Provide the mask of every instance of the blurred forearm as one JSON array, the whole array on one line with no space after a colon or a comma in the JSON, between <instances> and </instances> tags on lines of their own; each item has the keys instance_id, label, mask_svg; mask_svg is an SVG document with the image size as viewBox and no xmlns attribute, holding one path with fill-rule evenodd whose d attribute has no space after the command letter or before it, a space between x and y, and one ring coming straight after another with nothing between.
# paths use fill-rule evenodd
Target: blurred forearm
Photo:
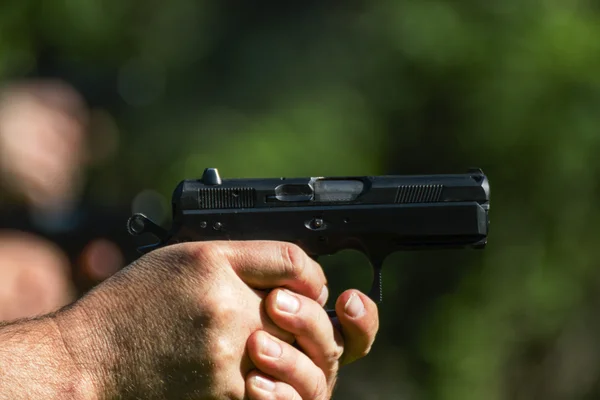
<instances>
[{"instance_id":1,"label":"blurred forearm","mask_svg":"<svg viewBox=\"0 0 600 400\"><path fill-rule=\"evenodd\" d=\"M97 399L92 382L83 375L72 360L63 342L60 332L50 317L41 319L0 325L0 392L4 398L8 398L16 400L33 398L77 400L84 399Z\"/></svg>"}]
</instances>

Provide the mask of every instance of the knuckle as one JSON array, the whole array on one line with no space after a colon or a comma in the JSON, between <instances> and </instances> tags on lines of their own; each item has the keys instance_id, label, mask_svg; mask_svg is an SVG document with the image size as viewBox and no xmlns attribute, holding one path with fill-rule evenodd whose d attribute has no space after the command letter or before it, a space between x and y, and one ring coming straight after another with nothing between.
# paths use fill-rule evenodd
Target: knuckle
<instances>
[{"instance_id":1,"label":"knuckle","mask_svg":"<svg viewBox=\"0 0 600 400\"><path fill-rule=\"evenodd\" d=\"M306 264L306 256L303 250L298 246L294 244L290 243L285 243L282 247L282 255L286 271L285 271L288 276L295 279L301 276Z\"/></svg>"},{"instance_id":2,"label":"knuckle","mask_svg":"<svg viewBox=\"0 0 600 400\"><path fill-rule=\"evenodd\" d=\"M240 399L248 399L246 392L246 383L243 377L239 376L235 376L233 373L227 376L229 374L221 374L218 382L214 386L213 384L214 389L208 390L206 394L198 398L207 399L217 399L221 400Z\"/></svg>"},{"instance_id":3,"label":"knuckle","mask_svg":"<svg viewBox=\"0 0 600 400\"><path fill-rule=\"evenodd\" d=\"M241 385L235 385L235 387L228 390L222 395L220 397L216 397L216 398L223 399L247 399L247 398L244 387Z\"/></svg>"},{"instance_id":4,"label":"knuckle","mask_svg":"<svg viewBox=\"0 0 600 400\"><path fill-rule=\"evenodd\" d=\"M212 242L193 242L178 244L166 248L173 248L163 259L163 264L171 271L177 275L181 275L191 279L194 284L201 282L214 285L216 275L222 268L227 261L222 247L220 244Z\"/></svg>"},{"instance_id":5,"label":"knuckle","mask_svg":"<svg viewBox=\"0 0 600 400\"><path fill-rule=\"evenodd\" d=\"M239 362L239 356L243 349L239 349L235 342L226 337L215 337L207 347L208 354L211 354L211 366L214 371L224 371L229 369L233 365Z\"/></svg>"},{"instance_id":6,"label":"knuckle","mask_svg":"<svg viewBox=\"0 0 600 400\"><path fill-rule=\"evenodd\" d=\"M324 352L323 356L328 364L331 365L337 365L338 362L342 356L344 351L343 347L336 345L335 345L330 348Z\"/></svg>"},{"instance_id":7,"label":"knuckle","mask_svg":"<svg viewBox=\"0 0 600 400\"><path fill-rule=\"evenodd\" d=\"M195 264L206 262L214 262L223 259L223 250L219 244L214 242L195 242L191 243L186 243L187 247L186 248L190 258Z\"/></svg>"},{"instance_id":8,"label":"knuckle","mask_svg":"<svg viewBox=\"0 0 600 400\"><path fill-rule=\"evenodd\" d=\"M234 301L225 294L216 291L212 291L208 296L204 296L201 300L203 304L201 307L207 314L214 323L220 326L233 326L241 317L241 312L240 308L235 301ZM245 318L249 318L247 312Z\"/></svg>"},{"instance_id":9,"label":"knuckle","mask_svg":"<svg viewBox=\"0 0 600 400\"><path fill-rule=\"evenodd\" d=\"M262 326L260 307L260 302L257 300L240 298L240 293L234 288L223 286L210 288L203 294L196 294L198 306L206 322L206 325L222 332L227 332L233 335L239 335L243 332L248 335L258 329Z\"/></svg>"},{"instance_id":10,"label":"knuckle","mask_svg":"<svg viewBox=\"0 0 600 400\"><path fill-rule=\"evenodd\" d=\"M141 257L139 260L145 264L147 264L149 268L176 274L181 274L188 270L190 266L192 266L197 263L194 252L195 247L188 243L183 244L178 244L164 247L149 253Z\"/></svg>"},{"instance_id":11,"label":"knuckle","mask_svg":"<svg viewBox=\"0 0 600 400\"><path fill-rule=\"evenodd\" d=\"M242 350L238 348L233 340L225 338L214 338L205 346L206 352L210 355L203 359L203 367L205 376L208 381L204 393L206 398L217 399L239 399L244 398L245 392L245 381L244 377L239 371L231 367L240 364L239 358Z\"/></svg>"}]
</instances>

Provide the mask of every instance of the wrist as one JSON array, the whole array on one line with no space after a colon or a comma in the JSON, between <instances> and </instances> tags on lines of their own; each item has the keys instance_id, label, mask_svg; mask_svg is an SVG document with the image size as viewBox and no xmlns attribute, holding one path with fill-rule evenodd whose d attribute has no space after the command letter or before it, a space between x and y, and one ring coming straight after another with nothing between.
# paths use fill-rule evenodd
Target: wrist
<instances>
[{"instance_id":1,"label":"wrist","mask_svg":"<svg viewBox=\"0 0 600 400\"><path fill-rule=\"evenodd\" d=\"M95 390L91 388L89 380L79 373L77 366L66 352L61 336L50 316L39 319L20 321L6 325L0 325L0 391L9 398L17 400L29 398L63 399L68 400L99 400Z\"/></svg>"},{"instance_id":2,"label":"wrist","mask_svg":"<svg viewBox=\"0 0 600 400\"><path fill-rule=\"evenodd\" d=\"M94 314L78 301L72 306L50 317L51 322L58 338L58 343L63 354L71 363L75 382L74 387L77 394L74 398L85 400L102 400L109 397L111 359L112 351L105 335L106 327L105 321L98 315Z\"/></svg>"},{"instance_id":3,"label":"wrist","mask_svg":"<svg viewBox=\"0 0 600 400\"><path fill-rule=\"evenodd\" d=\"M101 375L97 374L93 366L95 362L90 345L75 339L76 331L78 336L82 326L63 315L59 314L48 317L48 323L52 328L55 339L56 352L61 354L61 359L66 360L70 373L68 378L70 382L68 386L72 392L72 398L78 400L98 400L102 399L100 387L102 386L101 379ZM88 355L87 360L84 361L84 354Z\"/></svg>"}]
</instances>

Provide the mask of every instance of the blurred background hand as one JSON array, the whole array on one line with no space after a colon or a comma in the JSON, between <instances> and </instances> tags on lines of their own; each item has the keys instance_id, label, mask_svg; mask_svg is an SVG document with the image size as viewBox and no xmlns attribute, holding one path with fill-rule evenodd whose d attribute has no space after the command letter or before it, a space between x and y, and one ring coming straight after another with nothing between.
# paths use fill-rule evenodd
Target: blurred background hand
<instances>
[{"instance_id":1,"label":"blurred background hand","mask_svg":"<svg viewBox=\"0 0 600 400\"><path fill-rule=\"evenodd\" d=\"M45 81L41 80L10 84L0 94L0 177L14 193L24 198L30 207L52 212L61 212L75 206L84 182L88 156L88 111L80 95L71 86L59 81Z\"/></svg>"},{"instance_id":2,"label":"blurred background hand","mask_svg":"<svg viewBox=\"0 0 600 400\"><path fill-rule=\"evenodd\" d=\"M55 311L75 300L75 291L72 280L68 260L64 254L56 245L30 234L0 231L0 321L6 321L42 315Z\"/></svg>"},{"instance_id":3,"label":"blurred background hand","mask_svg":"<svg viewBox=\"0 0 600 400\"><path fill-rule=\"evenodd\" d=\"M25 80L8 83L0 92L0 186L5 188L12 198L24 204L22 212L41 233L68 232L81 233L79 216L87 169L90 163L90 112L80 94L71 85L59 80ZM0 236L0 321L34 316L58 309L76 298L75 280L88 286L99 283L119 270L126 263L119 247L109 239L88 237L84 248L76 248L76 254L66 254L56 243L33 233L25 234L19 230L5 229Z\"/></svg>"}]
</instances>

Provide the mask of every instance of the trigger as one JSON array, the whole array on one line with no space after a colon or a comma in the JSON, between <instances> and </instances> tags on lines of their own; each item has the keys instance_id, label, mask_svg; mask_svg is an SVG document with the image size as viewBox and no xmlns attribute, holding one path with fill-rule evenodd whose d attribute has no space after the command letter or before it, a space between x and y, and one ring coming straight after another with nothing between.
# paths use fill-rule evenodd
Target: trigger
<instances>
[{"instance_id":1,"label":"trigger","mask_svg":"<svg viewBox=\"0 0 600 400\"><path fill-rule=\"evenodd\" d=\"M373 270L373 282L370 290L368 296L378 305L382 303L382 271L383 261L378 261L376 262L372 260L371 263ZM330 318L334 318L338 316L337 315L335 310L326 309L327 314Z\"/></svg>"},{"instance_id":2,"label":"trigger","mask_svg":"<svg viewBox=\"0 0 600 400\"><path fill-rule=\"evenodd\" d=\"M371 264L373 269L373 280L371 288L368 295L376 304L381 304L383 295L382 280L382 270L383 262L379 260L371 260Z\"/></svg>"}]
</instances>

